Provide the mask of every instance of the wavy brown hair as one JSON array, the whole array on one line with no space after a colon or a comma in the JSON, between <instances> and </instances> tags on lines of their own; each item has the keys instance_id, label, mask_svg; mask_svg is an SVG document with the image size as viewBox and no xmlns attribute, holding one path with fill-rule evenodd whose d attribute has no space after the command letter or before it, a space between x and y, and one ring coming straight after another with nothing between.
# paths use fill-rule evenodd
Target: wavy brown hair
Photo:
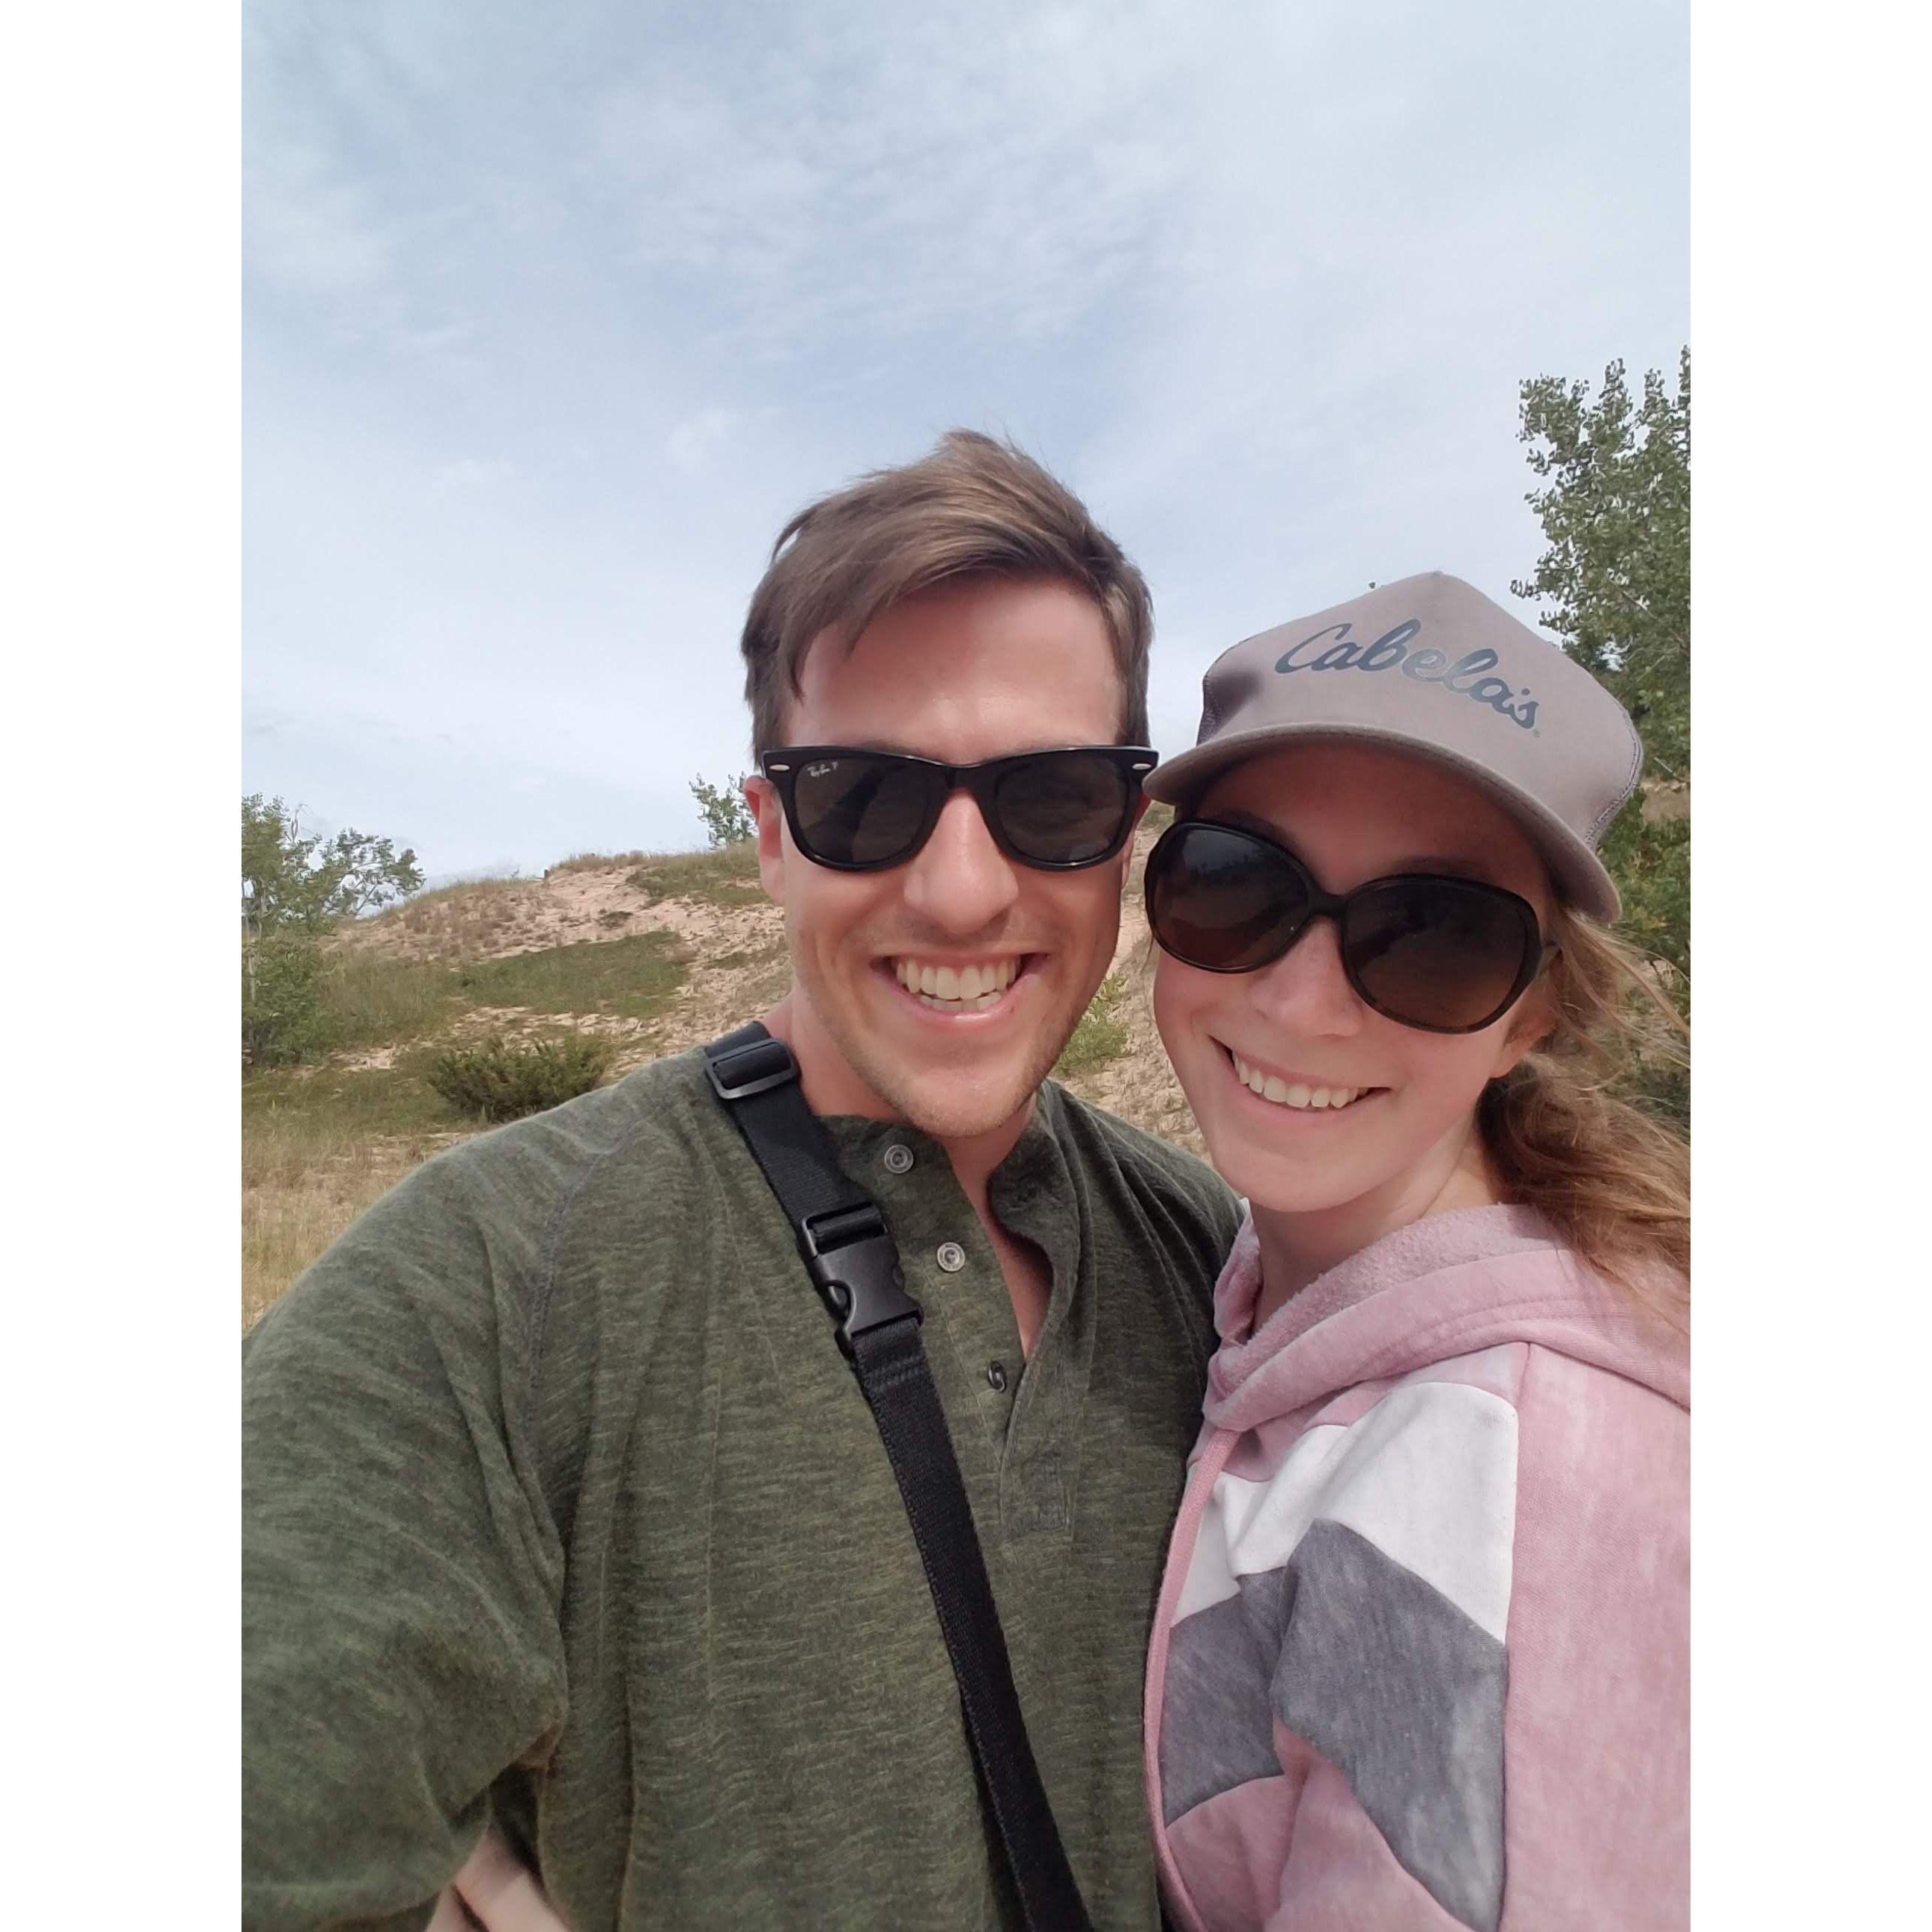
<instances>
[{"instance_id":1,"label":"wavy brown hair","mask_svg":"<svg viewBox=\"0 0 1932 1932\"><path fill-rule=\"evenodd\" d=\"M1550 967L1546 1012L1555 1015L1549 1034L1505 1076L1490 1084L1477 1114L1486 1150L1509 1198L1538 1210L1582 1259L1674 1330L1688 1331L1689 1151L1687 1141L1619 1092L1644 1062L1688 1063L1688 1028L1659 981L1660 966L1594 920L1562 905L1551 916L1550 936L1561 950Z\"/></svg>"},{"instance_id":2,"label":"wavy brown hair","mask_svg":"<svg viewBox=\"0 0 1932 1932\"><path fill-rule=\"evenodd\" d=\"M927 590L976 579L1059 580L1092 598L1107 625L1120 682L1120 742L1144 744L1148 738L1147 688L1153 603L1143 576L1072 491L1016 446L977 432L956 428L920 461L870 473L799 512L779 533L769 567L752 596L741 640L755 755L783 741L787 704L800 694L801 666L814 639L830 629L848 649L882 611Z\"/></svg>"}]
</instances>

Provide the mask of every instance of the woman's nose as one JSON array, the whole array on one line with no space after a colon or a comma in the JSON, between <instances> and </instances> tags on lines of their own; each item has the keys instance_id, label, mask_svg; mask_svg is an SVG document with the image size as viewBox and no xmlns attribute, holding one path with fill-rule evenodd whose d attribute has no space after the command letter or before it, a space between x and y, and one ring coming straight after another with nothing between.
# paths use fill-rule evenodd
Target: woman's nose
<instances>
[{"instance_id":1,"label":"woman's nose","mask_svg":"<svg viewBox=\"0 0 1932 1932\"><path fill-rule=\"evenodd\" d=\"M1250 976L1250 998L1258 1012L1270 1022L1301 1033L1342 1036L1360 1030L1365 1009L1343 970L1337 927L1331 918L1318 916L1282 956Z\"/></svg>"}]
</instances>

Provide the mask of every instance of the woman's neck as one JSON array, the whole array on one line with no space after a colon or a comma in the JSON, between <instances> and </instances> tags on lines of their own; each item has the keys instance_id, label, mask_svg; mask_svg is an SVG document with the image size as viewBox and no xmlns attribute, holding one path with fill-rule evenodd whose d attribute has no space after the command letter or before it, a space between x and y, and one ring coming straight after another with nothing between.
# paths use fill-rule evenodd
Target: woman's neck
<instances>
[{"instance_id":1,"label":"woman's neck","mask_svg":"<svg viewBox=\"0 0 1932 1932\"><path fill-rule=\"evenodd\" d=\"M1336 1206L1307 1212L1280 1210L1252 1204L1262 1262L1262 1282L1250 1331L1256 1334L1272 1316L1311 1282L1390 1233L1432 1215L1499 1204L1504 1195L1472 1118L1460 1133L1438 1144L1424 1162L1379 1188Z\"/></svg>"}]
</instances>

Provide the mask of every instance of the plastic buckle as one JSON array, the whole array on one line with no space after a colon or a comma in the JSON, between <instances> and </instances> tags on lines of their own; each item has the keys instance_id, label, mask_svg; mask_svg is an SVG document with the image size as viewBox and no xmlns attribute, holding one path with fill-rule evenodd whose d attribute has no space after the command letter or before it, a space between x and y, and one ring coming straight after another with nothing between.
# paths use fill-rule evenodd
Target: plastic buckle
<instances>
[{"instance_id":1,"label":"plastic buckle","mask_svg":"<svg viewBox=\"0 0 1932 1932\"><path fill-rule=\"evenodd\" d=\"M857 1336L908 1317L922 1322L921 1306L905 1292L896 1246L877 1208L868 1207L833 1211L802 1224L808 1269L835 1321L839 1345L849 1358Z\"/></svg>"},{"instance_id":2,"label":"plastic buckle","mask_svg":"<svg viewBox=\"0 0 1932 1932\"><path fill-rule=\"evenodd\" d=\"M797 1069L788 1048L783 1041L770 1037L754 1041L706 1059L706 1070L712 1085L720 1100L728 1102L765 1092L796 1078Z\"/></svg>"}]
</instances>

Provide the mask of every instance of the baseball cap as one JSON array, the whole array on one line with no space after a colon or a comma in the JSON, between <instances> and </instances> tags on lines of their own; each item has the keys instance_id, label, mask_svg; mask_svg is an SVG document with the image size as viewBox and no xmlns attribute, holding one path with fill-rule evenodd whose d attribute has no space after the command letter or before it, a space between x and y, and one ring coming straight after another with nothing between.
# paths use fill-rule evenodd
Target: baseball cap
<instances>
[{"instance_id":1,"label":"baseball cap","mask_svg":"<svg viewBox=\"0 0 1932 1932\"><path fill-rule=\"evenodd\" d=\"M1632 722L1614 698L1572 658L1464 580L1432 572L1377 586L1363 596L1250 637L1222 654L1205 674L1202 720L1195 748L1160 764L1144 782L1148 796L1188 809L1219 773L1255 755L1317 740L1370 742L1408 752L1460 774L1509 812L1539 848L1562 896L1588 913L1612 921L1621 910L1616 889L1596 854L1602 836L1637 786L1643 750Z\"/></svg>"}]
</instances>

